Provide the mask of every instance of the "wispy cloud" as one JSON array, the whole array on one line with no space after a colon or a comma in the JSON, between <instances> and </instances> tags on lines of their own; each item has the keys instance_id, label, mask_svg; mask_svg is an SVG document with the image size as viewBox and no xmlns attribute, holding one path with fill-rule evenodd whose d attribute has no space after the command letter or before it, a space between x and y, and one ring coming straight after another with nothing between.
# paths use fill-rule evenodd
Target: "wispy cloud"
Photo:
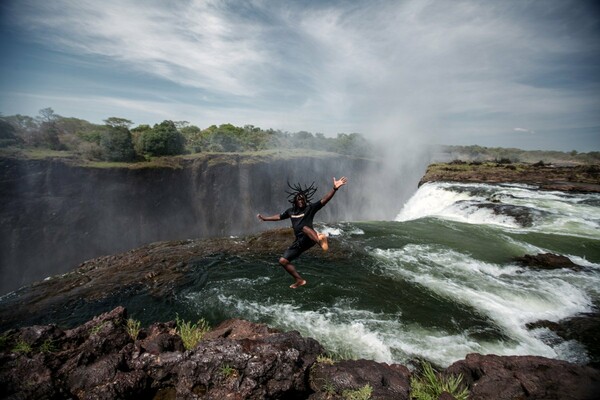
<instances>
[{"instance_id":1,"label":"wispy cloud","mask_svg":"<svg viewBox=\"0 0 600 400\"><path fill-rule=\"evenodd\" d=\"M530 129L522 128L517 127L517 128L512 129L517 132L522 132L526 133L535 134L535 131Z\"/></svg>"},{"instance_id":2,"label":"wispy cloud","mask_svg":"<svg viewBox=\"0 0 600 400\"><path fill-rule=\"evenodd\" d=\"M597 29L598 19L584 3L576 1L521 2L435 1L430 0L359 2L196 1L176 2L146 1L59 1L23 0L9 3L10 18L28 30L30 38L58 51L96 57L99 64L140 74L151 78L198 91L186 100L190 108L199 108L196 98L213 99L213 104L201 104L220 116L233 109L244 115L261 115L255 123L292 130L305 129L330 133L345 131L380 132L383 125L388 135L420 134L432 141L443 137L457 140L476 135L498 135L534 121L538 131L551 128L600 125L596 111L600 105L600 79L595 71L600 64L600 48Z\"/></svg>"}]
</instances>

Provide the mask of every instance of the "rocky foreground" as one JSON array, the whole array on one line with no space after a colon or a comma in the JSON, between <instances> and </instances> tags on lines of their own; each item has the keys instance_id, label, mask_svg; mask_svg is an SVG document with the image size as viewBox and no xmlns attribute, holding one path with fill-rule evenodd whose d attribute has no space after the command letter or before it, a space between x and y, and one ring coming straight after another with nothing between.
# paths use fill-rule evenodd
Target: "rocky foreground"
<instances>
[{"instance_id":1,"label":"rocky foreground","mask_svg":"<svg viewBox=\"0 0 600 400\"><path fill-rule=\"evenodd\" d=\"M193 349L186 351L181 338L175 331L176 322L156 323L140 331L137 339L133 339L127 329L127 311L119 307L66 332L53 325L24 327L10 331L4 336L0 356L0 397L15 399L61 399L66 398L89 399L175 399L347 399L357 395L362 387L371 386L371 399L409 399L411 371L403 365L379 363L366 360L333 361L319 357L326 351L315 339L302 337L298 332L279 332L264 325L236 319L225 321L207 334ZM462 374L470 392L470 399L597 399L600 392L600 370L536 356L502 356L471 354L444 370L442 374ZM442 394L441 398L452 398Z\"/></svg>"}]
</instances>

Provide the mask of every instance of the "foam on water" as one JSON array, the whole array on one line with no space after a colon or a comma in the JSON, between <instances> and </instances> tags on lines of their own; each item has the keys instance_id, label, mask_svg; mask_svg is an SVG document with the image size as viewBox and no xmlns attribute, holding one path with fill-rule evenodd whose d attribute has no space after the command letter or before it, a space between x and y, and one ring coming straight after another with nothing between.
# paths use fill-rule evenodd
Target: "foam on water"
<instances>
[{"instance_id":1,"label":"foam on water","mask_svg":"<svg viewBox=\"0 0 600 400\"><path fill-rule=\"evenodd\" d=\"M329 352L350 355L357 358L365 358L383 362L392 362L393 358L389 347L384 342L377 329L371 329L371 324L379 325L386 322L386 315L379 315L370 311L334 306L317 310L303 310L299 307L291 304L277 302L271 299L259 302L219 293L214 298L218 302L220 307L235 315L243 315L247 318L257 321L268 321L269 325L285 330L298 330L301 334L317 339ZM196 294L190 294L187 299L201 306L205 305L205 298Z\"/></svg>"},{"instance_id":2,"label":"foam on water","mask_svg":"<svg viewBox=\"0 0 600 400\"><path fill-rule=\"evenodd\" d=\"M408 245L401 249L389 250L374 249L373 254L381 260L381 265L386 273L393 278L416 283L437 294L457 303L463 303L473 308L481 315L493 321L507 336L516 341L517 345L499 350L503 354L533 354L551 357L560 357L557 351L545 343L533 332L526 328L527 323L542 320L556 321L581 312L589 311L592 307L592 302L585 290L568 281L572 278L580 280L569 271L554 271L552 276L544 272L528 271L522 272L518 266L503 266L485 263L471 258L464 254L430 245ZM598 278L591 275L586 277L598 284ZM562 355L569 353L563 349Z\"/></svg>"},{"instance_id":3,"label":"foam on water","mask_svg":"<svg viewBox=\"0 0 600 400\"><path fill-rule=\"evenodd\" d=\"M515 229L600 239L600 207L588 204L600 200L600 194L575 194L539 191L529 187L505 185L471 184L440 182L423 184L409 201L405 204L397 216L395 221L407 221L430 216L473 224L486 225L493 225L509 229ZM492 205L504 206L518 208L518 212L528 214L532 221L532 226L523 227L514 217L489 208Z\"/></svg>"},{"instance_id":4,"label":"foam on water","mask_svg":"<svg viewBox=\"0 0 600 400\"><path fill-rule=\"evenodd\" d=\"M395 221L407 221L434 215L444 215L444 211L457 202L472 199L468 193L462 193L445 189L444 185L427 183L421 186L417 192L408 201L397 216Z\"/></svg>"},{"instance_id":5,"label":"foam on water","mask_svg":"<svg viewBox=\"0 0 600 400\"><path fill-rule=\"evenodd\" d=\"M346 291L333 300L329 297L308 301L300 291L288 296L267 289L277 278L225 278L186 296L185 300L201 315L203 310L212 310L219 316L240 317L268 324L282 330L298 330L302 335L315 338L330 352L352 357L407 364L413 357L423 357L445 367L473 352L503 355L537 355L582 363L588 361L585 349L576 342L562 340L546 328L529 330L526 324L542 320L557 321L592 309L600 294L600 265L576 255L564 254L585 269L577 272L566 269L543 271L528 269L510 261L511 254L532 254L549 252L537 232L560 234L555 242L580 241L579 236L599 240L600 207L595 205L600 196L538 191L529 186L444 183L430 183L422 186L406 204L395 219L403 224L382 223L386 230L380 231L379 223L368 223L360 228L353 223L317 224L317 230L339 238L348 245L358 244L365 258L343 267L352 269L347 281L323 280L324 288L340 285L352 289L354 271L380 285L382 279L391 282L389 294L397 288L407 288L424 296L412 298L391 294L381 304L368 286L359 286L361 291ZM467 243L460 240L437 240L432 226L460 235L474 234ZM503 256L487 254L487 239L491 246L506 252L506 261L496 261ZM432 301L457 314L435 313L430 304L417 301ZM530 222L524 228L519 213L524 213ZM456 221L483 226L466 227ZM565 245L566 248L578 249L577 245ZM322 292L311 287L315 295ZM409 221L432 217L418 222Z\"/></svg>"},{"instance_id":6,"label":"foam on water","mask_svg":"<svg viewBox=\"0 0 600 400\"><path fill-rule=\"evenodd\" d=\"M350 224L345 224L334 226L330 226L326 224L318 224L317 229L319 232L327 234L329 236L339 236L360 235L364 235L364 231Z\"/></svg>"}]
</instances>

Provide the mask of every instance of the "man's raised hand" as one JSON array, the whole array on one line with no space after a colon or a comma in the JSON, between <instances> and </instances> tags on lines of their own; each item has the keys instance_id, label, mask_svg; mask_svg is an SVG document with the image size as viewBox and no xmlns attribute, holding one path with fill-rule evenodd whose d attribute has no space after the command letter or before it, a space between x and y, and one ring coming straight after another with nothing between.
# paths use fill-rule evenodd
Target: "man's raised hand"
<instances>
[{"instance_id":1,"label":"man's raised hand","mask_svg":"<svg viewBox=\"0 0 600 400\"><path fill-rule=\"evenodd\" d=\"M347 179L346 177L342 177L338 180L337 181L335 177L333 177L333 186L335 190L339 189L339 188L347 183Z\"/></svg>"}]
</instances>

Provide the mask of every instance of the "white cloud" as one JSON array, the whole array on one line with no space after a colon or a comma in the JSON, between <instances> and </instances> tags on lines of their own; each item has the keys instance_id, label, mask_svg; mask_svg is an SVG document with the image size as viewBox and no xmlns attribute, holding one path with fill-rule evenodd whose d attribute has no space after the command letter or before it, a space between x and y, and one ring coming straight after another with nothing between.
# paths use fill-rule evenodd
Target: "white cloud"
<instances>
[{"instance_id":1,"label":"white cloud","mask_svg":"<svg viewBox=\"0 0 600 400\"><path fill-rule=\"evenodd\" d=\"M12 1L13 19L30 29L32 37L50 47L65 52L95 56L113 63L111 68L122 68L199 91L197 98L217 98L212 104L198 104L193 96L172 108L225 115L224 123L245 117L264 127L327 132L356 131L376 134L385 126L385 135L419 134L426 140L463 137L501 134L510 122L520 127L533 121L538 130L600 125L600 119L594 114L600 104L598 82L586 82L588 75L570 72L577 57L598 53L597 36L593 37L593 16L585 15L585 6L577 2L551 1L536 3L516 1L493 2L421 0L341 3L256 1L247 2L209 1L168 2L152 1L52 1ZM577 76L571 84L556 84L557 77Z\"/></svg>"},{"instance_id":2,"label":"white cloud","mask_svg":"<svg viewBox=\"0 0 600 400\"><path fill-rule=\"evenodd\" d=\"M519 127L512 129L517 132L521 132L533 134L537 133L533 130L528 129L524 128L520 128Z\"/></svg>"}]
</instances>

